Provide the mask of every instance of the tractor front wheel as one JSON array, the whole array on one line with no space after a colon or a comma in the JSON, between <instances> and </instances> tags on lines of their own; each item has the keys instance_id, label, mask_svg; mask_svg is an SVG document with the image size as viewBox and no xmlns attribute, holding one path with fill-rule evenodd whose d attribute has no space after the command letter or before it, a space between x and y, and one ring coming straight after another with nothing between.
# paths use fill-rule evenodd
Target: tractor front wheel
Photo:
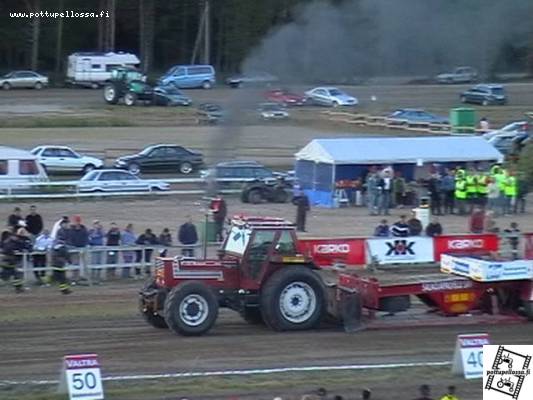
<instances>
[{"instance_id":1,"label":"tractor front wheel","mask_svg":"<svg viewBox=\"0 0 533 400\"><path fill-rule=\"evenodd\" d=\"M214 324L218 316L218 302L216 297L210 288L203 283L195 281L189 281L182 283L174 288L170 293L165 302L165 319L170 329L177 334L188 336L199 336L209 331Z\"/></svg>"},{"instance_id":2,"label":"tractor front wheel","mask_svg":"<svg viewBox=\"0 0 533 400\"><path fill-rule=\"evenodd\" d=\"M139 308L141 313L146 321L151 325L156 328L164 329L165 328L169 328L163 316L158 313L158 310L154 310L153 307L154 301L145 296L152 291L157 290L157 286L155 284L155 280L152 279L146 283L141 292L139 303ZM165 293L161 291L152 296L156 296L155 303L160 304L164 303Z\"/></svg>"},{"instance_id":3,"label":"tractor front wheel","mask_svg":"<svg viewBox=\"0 0 533 400\"><path fill-rule=\"evenodd\" d=\"M128 106L133 106L136 104L137 100L137 95L133 92L127 92L124 98L124 103Z\"/></svg>"},{"instance_id":4,"label":"tractor front wheel","mask_svg":"<svg viewBox=\"0 0 533 400\"><path fill-rule=\"evenodd\" d=\"M261 295L261 310L263 318L266 324L276 331L303 330L315 328L320 323L325 313L326 303L325 287L319 276L306 266L288 266L279 270L266 282Z\"/></svg>"}]
</instances>

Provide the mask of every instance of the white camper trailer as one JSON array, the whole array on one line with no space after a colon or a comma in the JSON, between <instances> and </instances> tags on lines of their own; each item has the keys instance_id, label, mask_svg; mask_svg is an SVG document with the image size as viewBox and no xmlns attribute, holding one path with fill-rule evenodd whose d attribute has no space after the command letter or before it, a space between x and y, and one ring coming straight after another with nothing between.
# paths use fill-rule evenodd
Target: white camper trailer
<instances>
[{"instance_id":1,"label":"white camper trailer","mask_svg":"<svg viewBox=\"0 0 533 400\"><path fill-rule=\"evenodd\" d=\"M8 147L0 146L0 192L9 187L16 186L23 189L25 183L40 182L44 182L48 181L48 177L46 171L39 162L38 157L27 151Z\"/></svg>"},{"instance_id":2,"label":"white camper trailer","mask_svg":"<svg viewBox=\"0 0 533 400\"><path fill-rule=\"evenodd\" d=\"M140 61L136 55L129 53L117 53L79 52L68 56L67 83L97 88L102 85L111 78L111 73L114 68L123 66L128 67L139 67Z\"/></svg>"}]
</instances>

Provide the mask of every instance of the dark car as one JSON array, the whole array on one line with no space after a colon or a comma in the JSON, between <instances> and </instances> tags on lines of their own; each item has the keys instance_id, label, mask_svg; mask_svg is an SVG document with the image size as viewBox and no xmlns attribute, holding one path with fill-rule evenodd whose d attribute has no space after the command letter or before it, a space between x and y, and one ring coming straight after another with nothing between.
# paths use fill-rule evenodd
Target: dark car
<instances>
[{"instance_id":1,"label":"dark car","mask_svg":"<svg viewBox=\"0 0 533 400\"><path fill-rule=\"evenodd\" d=\"M185 95L174 85L169 84L165 86L156 86L154 89L154 105L171 106L188 106L192 104L192 99Z\"/></svg>"},{"instance_id":2,"label":"dark car","mask_svg":"<svg viewBox=\"0 0 533 400\"><path fill-rule=\"evenodd\" d=\"M484 106L493 105L505 105L507 102L507 96L503 86L495 84L481 84L475 86L464 92L460 94L460 99L462 103L471 103L480 104Z\"/></svg>"},{"instance_id":3,"label":"dark car","mask_svg":"<svg viewBox=\"0 0 533 400\"><path fill-rule=\"evenodd\" d=\"M147 147L138 154L123 156L117 159L113 165L117 168L126 169L135 175L140 172L157 171L175 171L184 174L189 174L203 164L203 157L201 153L195 152L178 145L166 144L152 145Z\"/></svg>"},{"instance_id":4,"label":"dark car","mask_svg":"<svg viewBox=\"0 0 533 400\"><path fill-rule=\"evenodd\" d=\"M244 85L247 86L268 86L275 83L279 81L278 77L266 72L252 72L250 73L232 76L226 79L226 84L233 88L238 88Z\"/></svg>"},{"instance_id":5,"label":"dark car","mask_svg":"<svg viewBox=\"0 0 533 400\"><path fill-rule=\"evenodd\" d=\"M201 103L197 109L197 113L201 121L210 124L217 124L224 121L226 116L226 113L220 105L213 103Z\"/></svg>"}]
</instances>

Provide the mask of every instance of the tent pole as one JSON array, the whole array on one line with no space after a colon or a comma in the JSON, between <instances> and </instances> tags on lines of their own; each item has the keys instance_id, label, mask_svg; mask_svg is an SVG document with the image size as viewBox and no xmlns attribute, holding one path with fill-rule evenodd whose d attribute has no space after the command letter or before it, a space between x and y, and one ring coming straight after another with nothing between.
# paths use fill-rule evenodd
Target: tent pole
<instances>
[{"instance_id":1,"label":"tent pole","mask_svg":"<svg viewBox=\"0 0 533 400\"><path fill-rule=\"evenodd\" d=\"M332 201L334 200L336 185L335 186L336 180L336 164L334 163L332 163L332 171L331 178L332 176L331 189L331 197Z\"/></svg>"}]
</instances>

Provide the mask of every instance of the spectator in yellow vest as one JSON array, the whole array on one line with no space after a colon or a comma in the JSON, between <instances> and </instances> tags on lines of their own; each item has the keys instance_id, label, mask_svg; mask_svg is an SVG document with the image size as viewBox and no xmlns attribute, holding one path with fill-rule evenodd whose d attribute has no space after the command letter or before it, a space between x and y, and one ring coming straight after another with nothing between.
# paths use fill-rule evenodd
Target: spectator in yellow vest
<instances>
[{"instance_id":1,"label":"spectator in yellow vest","mask_svg":"<svg viewBox=\"0 0 533 400\"><path fill-rule=\"evenodd\" d=\"M455 185L455 202L457 206L458 214L460 215L464 215L465 213L465 206L467 198L466 185L466 180L461 178L456 180Z\"/></svg>"},{"instance_id":2,"label":"spectator in yellow vest","mask_svg":"<svg viewBox=\"0 0 533 400\"><path fill-rule=\"evenodd\" d=\"M450 386L449 385L447 393L439 400L459 400L458 397L455 396L455 392L456 390L455 386Z\"/></svg>"},{"instance_id":3,"label":"spectator in yellow vest","mask_svg":"<svg viewBox=\"0 0 533 400\"><path fill-rule=\"evenodd\" d=\"M469 207L469 213L472 213L474 206L477 202L477 186L476 171L471 167L465 177L466 186L467 200Z\"/></svg>"},{"instance_id":4,"label":"spectator in yellow vest","mask_svg":"<svg viewBox=\"0 0 533 400\"><path fill-rule=\"evenodd\" d=\"M488 177L483 171L479 171L476 177L477 204L482 207L486 207L487 203L488 189Z\"/></svg>"},{"instance_id":5,"label":"spectator in yellow vest","mask_svg":"<svg viewBox=\"0 0 533 400\"><path fill-rule=\"evenodd\" d=\"M505 196L505 215L511 214L513 210L516 203L518 189L517 191L517 180L514 171L510 171L509 176L505 180L504 192Z\"/></svg>"}]
</instances>

